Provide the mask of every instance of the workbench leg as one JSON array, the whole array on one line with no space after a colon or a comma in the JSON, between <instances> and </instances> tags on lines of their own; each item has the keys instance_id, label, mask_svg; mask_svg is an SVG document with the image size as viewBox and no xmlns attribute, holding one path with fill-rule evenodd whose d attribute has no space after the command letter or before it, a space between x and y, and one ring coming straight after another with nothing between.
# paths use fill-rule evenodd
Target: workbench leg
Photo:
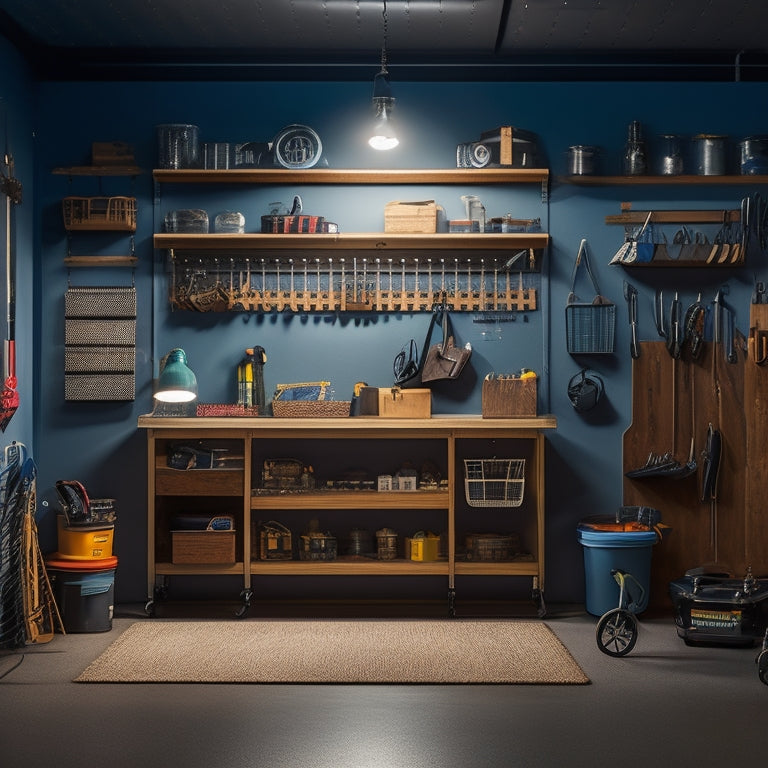
<instances>
[{"instance_id":1,"label":"workbench leg","mask_svg":"<svg viewBox=\"0 0 768 768\"><path fill-rule=\"evenodd\" d=\"M455 588L451 587L448 591L448 614L449 618L454 618L456 614L455 609Z\"/></svg>"},{"instance_id":2,"label":"workbench leg","mask_svg":"<svg viewBox=\"0 0 768 768\"><path fill-rule=\"evenodd\" d=\"M538 577L533 577L532 592L532 600L538 604L537 614L539 618L543 618L546 614L546 607L543 592L539 587L539 582Z\"/></svg>"}]
</instances>

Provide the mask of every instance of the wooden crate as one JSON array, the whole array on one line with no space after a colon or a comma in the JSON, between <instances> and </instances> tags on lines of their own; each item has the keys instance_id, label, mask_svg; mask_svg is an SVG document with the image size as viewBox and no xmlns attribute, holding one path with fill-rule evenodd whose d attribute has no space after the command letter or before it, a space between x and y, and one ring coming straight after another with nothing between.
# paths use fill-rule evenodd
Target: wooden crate
<instances>
[{"instance_id":1,"label":"wooden crate","mask_svg":"<svg viewBox=\"0 0 768 768\"><path fill-rule=\"evenodd\" d=\"M232 564L236 562L235 551L235 531L194 530L171 531L172 547L172 564Z\"/></svg>"},{"instance_id":2,"label":"wooden crate","mask_svg":"<svg viewBox=\"0 0 768 768\"><path fill-rule=\"evenodd\" d=\"M393 201L386 204L385 209L385 220L384 231L390 233L409 233L432 234L437 232L437 206L434 200L412 202L402 201Z\"/></svg>"},{"instance_id":3,"label":"wooden crate","mask_svg":"<svg viewBox=\"0 0 768 768\"><path fill-rule=\"evenodd\" d=\"M482 391L482 418L507 418L537 416L537 377L527 379L497 379L484 381Z\"/></svg>"},{"instance_id":4,"label":"wooden crate","mask_svg":"<svg viewBox=\"0 0 768 768\"><path fill-rule=\"evenodd\" d=\"M431 389L411 389L363 387L360 393L360 416L376 416L386 418L431 418Z\"/></svg>"}]
</instances>

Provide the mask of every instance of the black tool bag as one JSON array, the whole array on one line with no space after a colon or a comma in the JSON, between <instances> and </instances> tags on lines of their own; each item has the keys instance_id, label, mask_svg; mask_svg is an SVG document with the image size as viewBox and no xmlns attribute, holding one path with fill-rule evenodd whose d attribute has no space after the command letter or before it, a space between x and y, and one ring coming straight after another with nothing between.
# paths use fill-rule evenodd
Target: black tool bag
<instances>
[{"instance_id":1,"label":"black tool bag","mask_svg":"<svg viewBox=\"0 0 768 768\"><path fill-rule=\"evenodd\" d=\"M669 591L674 607L675 621L678 635L688 644L702 643L749 646L762 639L768 624L768 579L754 578L749 570L743 578L735 578L729 573L710 573L705 569L697 568L687 572L684 577L670 583Z\"/></svg>"}]
</instances>

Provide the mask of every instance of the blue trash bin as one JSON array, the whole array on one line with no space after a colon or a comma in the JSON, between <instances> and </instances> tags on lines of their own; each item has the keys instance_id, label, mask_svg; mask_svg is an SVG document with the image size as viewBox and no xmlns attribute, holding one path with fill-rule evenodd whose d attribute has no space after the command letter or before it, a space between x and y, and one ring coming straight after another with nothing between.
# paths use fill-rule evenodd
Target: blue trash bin
<instances>
[{"instance_id":1,"label":"blue trash bin","mask_svg":"<svg viewBox=\"0 0 768 768\"><path fill-rule=\"evenodd\" d=\"M644 589L643 597L632 595L638 600L634 613L640 613L647 607L649 595L652 549L658 538L656 530L639 530L629 531L600 529L588 521L581 521L577 528L578 541L583 545L584 555L586 594L586 611L592 615L601 616L608 611L619 606L619 587L610 571L617 569L630 573ZM603 518L608 522L616 522L611 518Z\"/></svg>"}]
</instances>

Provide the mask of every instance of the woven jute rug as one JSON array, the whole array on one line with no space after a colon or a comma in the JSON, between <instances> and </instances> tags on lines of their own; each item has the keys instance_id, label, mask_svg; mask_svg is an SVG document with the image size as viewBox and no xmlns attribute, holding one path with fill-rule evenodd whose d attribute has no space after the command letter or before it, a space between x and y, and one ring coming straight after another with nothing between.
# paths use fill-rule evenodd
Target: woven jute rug
<instances>
[{"instance_id":1,"label":"woven jute rug","mask_svg":"<svg viewBox=\"0 0 768 768\"><path fill-rule=\"evenodd\" d=\"M445 684L586 684L590 681L561 642L544 622L529 620L301 620L163 621L148 619L133 624L74 681L86 683L289 683L348 684L352 683Z\"/></svg>"}]
</instances>

